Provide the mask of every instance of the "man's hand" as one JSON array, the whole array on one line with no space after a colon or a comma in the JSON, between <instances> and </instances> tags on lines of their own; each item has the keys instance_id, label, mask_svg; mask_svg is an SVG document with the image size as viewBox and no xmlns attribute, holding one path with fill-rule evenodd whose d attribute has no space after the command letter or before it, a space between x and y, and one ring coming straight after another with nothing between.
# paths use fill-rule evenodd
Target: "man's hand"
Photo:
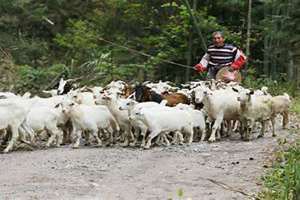
<instances>
[{"instance_id":1,"label":"man's hand","mask_svg":"<svg viewBox=\"0 0 300 200\"><path fill-rule=\"evenodd\" d=\"M200 73L201 73L207 70L207 68L206 68L201 64L199 63L195 65L194 68L194 69Z\"/></svg>"},{"instance_id":2,"label":"man's hand","mask_svg":"<svg viewBox=\"0 0 300 200\"><path fill-rule=\"evenodd\" d=\"M234 72L235 71L234 67L230 66L229 65L228 71L230 72Z\"/></svg>"},{"instance_id":3,"label":"man's hand","mask_svg":"<svg viewBox=\"0 0 300 200\"><path fill-rule=\"evenodd\" d=\"M240 66L234 64L234 63L232 64L231 64L230 68L232 71L237 70L241 69L240 68Z\"/></svg>"}]
</instances>

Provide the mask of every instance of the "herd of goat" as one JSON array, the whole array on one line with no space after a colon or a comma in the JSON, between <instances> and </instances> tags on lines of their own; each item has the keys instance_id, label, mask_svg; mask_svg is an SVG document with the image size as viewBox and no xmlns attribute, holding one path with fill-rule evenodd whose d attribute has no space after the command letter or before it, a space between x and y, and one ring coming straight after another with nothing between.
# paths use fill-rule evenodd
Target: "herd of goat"
<instances>
[{"instance_id":1,"label":"herd of goat","mask_svg":"<svg viewBox=\"0 0 300 200\"><path fill-rule=\"evenodd\" d=\"M146 149L150 148L153 143L164 145L190 143L194 141L202 141L207 140L211 142L226 136L230 136L233 131L238 131L243 140L249 140L253 132L257 122L261 122L259 137L263 136L266 128L271 124L272 135L275 136L275 117L279 114L283 116L283 128L288 128L288 112L291 101L289 95L271 96L268 92L266 86L257 91L247 89L234 82L226 83L214 80L206 81L196 81L182 84L180 88L172 86L170 82L159 81L158 83L148 82L134 86L122 81L113 81L104 87L84 87L75 89L69 86L70 81L61 79L57 89L42 92L52 95L51 97L43 98L37 96L31 97L31 93L26 93L22 96L7 92L0 93L0 135L2 143L5 147L4 152L9 152L16 146L17 142L23 142L34 145L38 140L46 140L46 147L71 143L73 148L78 148L83 141L86 145L94 144L95 146L110 145L120 142L122 146L139 146Z\"/></svg>"}]
</instances>

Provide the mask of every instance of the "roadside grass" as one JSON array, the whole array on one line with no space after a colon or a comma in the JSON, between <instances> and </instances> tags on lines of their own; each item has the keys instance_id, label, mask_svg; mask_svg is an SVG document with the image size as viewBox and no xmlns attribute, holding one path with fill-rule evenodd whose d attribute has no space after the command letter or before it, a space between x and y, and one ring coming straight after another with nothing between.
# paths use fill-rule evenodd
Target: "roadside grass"
<instances>
[{"instance_id":1,"label":"roadside grass","mask_svg":"<svg viewBox=\"0 0 300 200\"><path fill-rule=\"evenodd\" d=\"M290 111L296 113L299 117L300 115L300 96L295 97L292 101L293 101L292 105L290 109Z\"/></svg>"},{"instance_id":2,"label":"roadside grass","mask_svg":"<svg viewBox=\"0 0 300 200\"><path fill-rule=\"evenodd\" d=\"M259 194L258 199L269 200L300 200L300 139L296 143L291 145L287 150L280 151L276 153L276 160L274 165L272 169L263 177L264 187L261 193Z\"/></svg>"},{"instance_id":3,"label":"roadside grass","mask_svg":"<svg viewBox=\"0 0 300 200\"><path fill-rule=\"evenodd\" d=\"M258 195L258 199L265 200L300 200L300 140L299 136L293 144L288 144L286 140L279 141L280 146L280 150L275 153L275 160L271 170L263 177L263 188L262 192ZM295 114L300 118L300 97L298 97L293 99L293 103L290 109ZM300 130L296 130L296 134L300 134Z\"/></svg>"}]
</instances>

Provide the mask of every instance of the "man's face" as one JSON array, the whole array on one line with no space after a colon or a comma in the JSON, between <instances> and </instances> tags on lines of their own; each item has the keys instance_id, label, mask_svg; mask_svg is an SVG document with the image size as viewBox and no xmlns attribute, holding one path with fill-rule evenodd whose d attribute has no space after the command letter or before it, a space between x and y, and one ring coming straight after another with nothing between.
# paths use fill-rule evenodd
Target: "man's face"
<instances>
[{"instance_id":1,"label":"man's face","mask_svg":"<svg viewBox=\"0 0 300 200\"><path fill-rule=\"evenodd\" d=\"M219 34L215 34L213 37L213 42L215 46L219 47L224 45L224 38Z\"/></svg>"}]
</instances>

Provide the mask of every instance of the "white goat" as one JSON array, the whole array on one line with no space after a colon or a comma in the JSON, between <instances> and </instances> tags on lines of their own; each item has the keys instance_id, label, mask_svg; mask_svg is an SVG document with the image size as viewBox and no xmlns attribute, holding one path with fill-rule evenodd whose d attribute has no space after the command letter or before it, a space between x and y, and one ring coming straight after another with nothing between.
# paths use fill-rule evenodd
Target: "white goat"
<instances>
[{"instance_id":1,"label":"white goat","mask_svg":"<svg viewBox=\"0 0 300 200\"><path fill-rule=\"evenodd\" d=\"M237 91L239 92L237 100L240 102L242 124L246 130L246 135L244 138L249 141L249 138L251 131L255 125L255 121L261 122L262 126L261 131L259 137L263 136L265 131L265 127L266 121L271 120L272 126L272 135L275 136L275 120L272 114L272 104L271 97L267 96L259 96L253 95L254 93L255 92L248 89L243 89L245 90Z\"/></svg>"},{"instance_id":2,"label":"white goat","mask_svg":"<svg viewBox=\"0 0 300 200\"><path fill-rule=\"evenodd\" d=\"M144 148L149 149L150 148L152 139L159 135L159 134L163 134L171 132L175 133L180 132L187 134L188 138L187 144L191 144L193 137L193 119L188 111L182 110L176 108L155 107L151 108L144 108L134 113L135 117L143 121L147 126L150 133L147 139L147 142Z\"/></svg>"},{"instance_id":3,"label":"white goat","mask_svg":"<svg viewBox=\"0 0 300 200\"><path fill-rule=\"evenodd\" d=\"M72 103L66 105L64 102L63 107L63 112L70 117L73 125L73 135L76 135L76 140L73 146L74 148L78 148L80 143L81 136L83 131L91 131L93 136L96 140L98 146L102 146L102 142L97 133L100 131L108 132L110 135L110 142L113 142L113 131L119 132L119 127L115 119L106 106L100 105L96 105L92 106ZM89 139L87 134L86 142L89 143Z\"/></svg>"},{"instance_id":4,"label":"white goat","mask_svg":"<svg viewBox=\"0 0 300 200\"><path fill-rule=\"evenodd\" d=\"M221 124L223 120L239 120L240 118L240 104L237 100L237 94L230 89L223 89L212 91L207 88L198 87L194 89L195 91L195 99L196 103L198 103L203 102L205 110L210 121L211 120L215 120L214 123L210 137L208 141L212 142L216 140L216 132L221 128Z\"/></svg>"},{"instance_id":5,"label":"white goat","mask_svg":"<svg viewBox=\"0 0 300 200\"><path fill-rule=\"evenodd\" d=\"M283 95L275 96L271 98L272 106L272 114L275 119L276 115L281 114L283 117L283 129L284 129L288 128L289 118L289 109L291 102L291 100L288 94L284 93Z\"/></svg>"},{"instance_id":6,"label":"white goat","mask_svg":"<svg viewBox=\"0 0 300 200\"><path fill-rule=\"evenodd\" d=\"M60 109L58 108L52 108L45 106L41 106L39 107L35 107L31 109L26 118L26 122L29 127L37 134L45 130L49 133L50 133L50 137L47 142L46 146L49 147L53 142L56 138L56 144L57 148L62 142L63 138L63 134L61 130L56 126L58 126L61 115L63 115Z\"/></svg>"},{"instance_id":7,"label":"white goat","mask_svg":"<svg viewBox=\"0 0 300 200\"><path fill-rule=\"evenodd\" d=\"M94 93L90 92L82 92L75 90L73 91L71 91L67 94L69 98L79 104L91 105L95 105Z\"/></svg>"},{"instance_id":8,"label":"white goat","mask_svg":"<svg viewBox=\"0 0 300 200\"><path fill-rule=\"evenodd\" d=\"M186 110L191 114L193 120L194 134L194 135L199 136L201 133L201 141L205 141L204 140L206 136L206 126L205 119L203 111L196 110L194 109L190 106L186 104L181 104L181 103L175 106L175 107L179 109Z\"/></svg>"},{"instance_id":9,"label":"white goat","mask_svg":"<svg viewBox=\"0 0 300 200\"><path fill-rule=\"evenodd\" d=\"M1 130L9 128L11 129L12 136L7 146L4 150L3 152L7 153L8 152L13 148L19 136L19 129L21 126L25 121L26 117L29 112L31 107L34 102L32 100L16 99L12 99L8 100L4 99L0 101L0 130ZM29 135L31 136L31 143L33 140L33 135Z\"/></svg>"},{"instance_id":10,"label":"white goat","mask_svg":"<svg viewBox=\"0 0 300 200\"><path fill-rule=\"evenodd\" d=\"M122 110L127 110L128 112L128 114L131 125L134 129L134 134L135 138L133 143L130 145L135 145L140 134L143 138L142 139L141 147L144 147L145 145L145 139L147 131L147 127L143 121L139 119L134 118L134 115L131 113L134 113L143 108L150 108L158 106L162 106L162 105L155 102L147 102L139 103L135 101L130 99L125 99L120 105L119 109Z\"/></svg>"},{"instance_id":11,"label":"white goat","mask_svg":"<svg viewBox=\"0 0 300 200\"><path fill-rule=\"evenodd\" d=\"M132 132L131 130L131 126L127 110L120 110L119 107L120 107L119 102L123 100L125 100L118 97L118 96L102 94L104 95L100 96L100 99L96 99L96 104L103 104L107 106L110 111L117 121L123 133L124 142L123 142L122 146L128 146L130 141L134 141L134 137Z\"/></svg>"}]
</instances>

